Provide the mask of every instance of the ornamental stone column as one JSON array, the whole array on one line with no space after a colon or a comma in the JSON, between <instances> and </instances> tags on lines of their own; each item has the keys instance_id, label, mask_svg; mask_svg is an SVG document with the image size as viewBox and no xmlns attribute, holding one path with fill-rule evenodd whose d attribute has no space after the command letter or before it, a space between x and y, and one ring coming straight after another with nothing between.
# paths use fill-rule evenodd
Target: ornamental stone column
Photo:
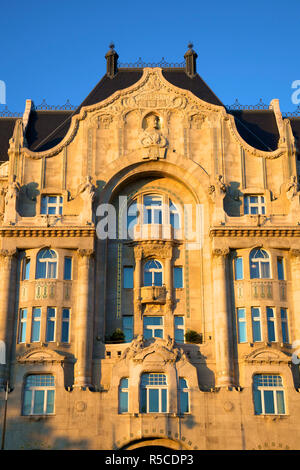
<instances>
[{"instance_id":1,"label":"ornamental stone column","mask_svg":"<svg viewBox=\"0 0 300 470\"><path fill-rule=\"evenodd\" d=\"M213 252L213 278L214 300L214 330L215 342L216 364L216 387L225 387L232 386L233 382L231 348L230 339L231 337L229 329L230 328L229 315L227 303L226 263L227 257L230 251L227 247L226 249L215 249Z\"/></svg>"},{"instance_id":2,"label":"ornamental stone column","mask_svg":"<svg viewBox=\"0 0 300 470\"><path fill-rule=\"evenodd\" d=\"M93 342L94 318L94 251L89 249L79 249L77 253L78 255L78 273L77 296L76 328L75 332L76 344L76 357L77 361L75 365L75 382L73 386L83 388L92 387L92 364Z\"/></svg>"},{"instance_id":3,"label":"ornamental stone column","mask_svg":"<svg viewBox=\"0 0 300 470\"><path fill-rule=\"evenodd\" d=\"M293 249L290 251L291 269L292 284L293 300L293 310L294 338L289 339L291 343L296 340L300 340L300 249Z\"/></svg>"},{"instance_id":4,"label":"ornamental stone column","mask_svg":"<svg viewBox=\"0 0 300 470\"><path fill-rule=\"evenodd\" d=\"M6 381L9 379L9 370L11 354L13 336L15 316L16 281L16 267L17 265L16 250L0 250L1 271L0 278L0 348L1 352L0 363L0 389L5 386Z\"/></svg>"},{"instance_id":5,"label":"ornamental stone column","mask_svg":"<svg viewBox=\"0 0 300 470\"><path fill-rule=\"evenodd\" d=\"M143 251L141 246L135 246L134 249L135 266L134 273L134 297L133 301L134 305L134 336L137 336L143 334L142 313L141 295L142 275L142 259Z\"/></svg>"}]
</instances>

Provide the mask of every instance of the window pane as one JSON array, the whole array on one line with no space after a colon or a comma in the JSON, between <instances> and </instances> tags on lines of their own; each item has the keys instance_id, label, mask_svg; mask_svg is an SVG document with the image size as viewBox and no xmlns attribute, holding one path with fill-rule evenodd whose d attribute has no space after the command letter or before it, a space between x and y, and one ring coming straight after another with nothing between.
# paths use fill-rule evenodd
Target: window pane
<instances>
[{"instance_id":1,"label":"window pane","mask_svg":"<svg viewBox=\"0 0 300 470\"><path fill-rule=\"evenodd\" d=\"M259 278L259 266L257 262L250 261L250 276L252 279Z\"/></svg>"},{"instance_id":2,"label":"window pane","mask_svg":"<svg viewBox=\"0 0 300 470\"><path fill-rule=\"evenodd\" d=\"M280 414L285 414L284 394L284 392L282 391L276 391L277 405L277 413Z\"/></svg>"},{"instance_id":3,"label":"window pane","mask_svg":"<svg viewBox=\"0 0 300 470\"><path fill-rule=\"evenodd\" d=\"M23 409L23 413L24 415L28 415L31 414L31 409L32 395L32 391L30 390L25 390L24 394Z\"/></svg>"},{"instance_id":4,"label":"window pane","mask_svg":"<svg viewBox=\"0 0 300 470\"><path fill-rule=\"evenodd\" d=\"M35 390L34 393L34 406L33 413L36 414L43 414L44 410L44 393L46 393L42 390Z\"/></svg>"},{"instance_id":5,"label":"window pane","mask_svg":"<svg viewBox=\"0 0 300 470\"><path fill-rule=\"evenodd\" d=\"M236 280L240 280L243 279L243 258L241 257L237 257L239 258L235 258L235 278Z\"/></svg>"},{"instance_id":6,"label":"window pane","mask_svg":"<svg viewBox=\"0 0 300 470\"><path fill-rule=\"evenodd\" d=\"M270 266L269 262L261 262L261 277L264 278L269 278L270 276Z\"/></svg>"},{"instance_id":7,"label":"window pane","mask_svg":"<svg viewBox=\"0 0 300 470\"><path fill-rule=\"evenodd\" d=\"M124 316L122 320L123 320L123 332L125 336L125 342L131 342L133 338L133 316Z\"/></svg>"},{"instance_id":8,"label":"window pane","mask_svg":"<svg viewBox=\"0 0 300 470\"><path fill-rule=\"evenodd\" d=\"M163 338L163 330L161 329L155 329L154 332L154 336L157 338Z\"/></svg>"},{"instance_id":9,"label":"window pane","mask_svg":"<svg viewBox=\"0 0 300 470\"><path fill-rule=\"evenodd\" d=\"M262 407L261 396L261 392L259 390L255 390L254 393L254 402L255 414L262 414Z\"/></svg>"},{"instance_id":10,"label":"window pane","mask_svg":"<svg viewBox=\"0 0 300 470\"><path fill-rule=\"evenodd\" d=\"M67 280L71 280L72 278L72 258L70 257L65 257L64 262L64 279Z\"/></svg>"},{"instance_id":11,"label":"window pane","mask_svg":"<svg viewBox=\"0 0 300 470\"><path fill-rule=\"evenodd\" d=\"M145 338L145 339L149 339L152 338L152 330L146 329L145 328L143 334Z\"/></svg>"},{"instance_id":12,"label":"window pane","mask_svg":"<svg viewBox=\"0 0 300 470\"><path fill-rule=\"evenodd\" d=\"M239 339L239 343L242 343L247 342L247 335L246 326L246 322L239 322L238 327L239 328L238 335Z\"/></svg>"},{"instance_id":13,"label":"window pane","mask_svg":"<svg viewBox=\"0 0 300 470\"><path fill-rule=\"evenodd\" d=\"M167 390L165 389L161 389L161 412L167 412Z\"/></svg>"},{"instance_id":14,"label":"window pane","mask_svg":"<svg viewBox=\"0 0 300 470\"><path fill-rule=\"evenodd\" d=\"M144 275L144 285L147 286L152 286L152 273L150 272L145 272Z\"/></svg>"},{"instance_id":15,"label":"window pane","mask_svg":"<svg viewBox=\"0 0 300 470\"><path fill-rule=\"evenodd\" d=\"M162 325L163 323L162 317L153 317L147 316L145 317L144 318L144 325Z\"/></svg>"},{"instance_id":16,"label":"window pane","mask_svg":"<svg viewBox=\"0 0 300 470\"><path fill-rule=\"evenodd\" d=\"M157 286L162 286L162 273L160 272L154 272L154 285Z\"/></svg>"},{"instance_id":17,"label":"window pane","mask_svg":"<svg viewBox=\"0 0 300 470\"><path fill-rule=\"evenodd\" d=\"M176 326L179 325L184 325L184 317L182 316L176 316L175 315L174 320Z\"/></svg>"},{"instance_id":18,"label":"window pane","mask_svg":"<svg viewBox=\"0 0 300 470\"><path fill-rule=\"evenodd\" d=\"M275 337L275 329L274 314L274 310L271 308L267 308L267 320L268 336L268 340L274 342L276 338Z\"/></svg>"},{"instance_id":19,"label":"window pane","mask_svg":"<svg viewBox=\"0 0 300 470\"><path fill-rule=\"evenodd\" d=\"M188 392L181 391L180 394L180 411L181 413L185 413L189 412L189 396Z\"/></svg>"},{"instance_id":20,"label":"window pane","mask_svg":"<svg viewBox=\"0 0 300 470\"><path fill-rule=\"evenodd\" d=\"M39 262L39 260L37 260L36 278L39 279L46 278L46 263L44 262Z\"/></svg>"},{"instance_id":21,"label":"window pane","mask_svg":"<svg viewBox=\"0 0 300 470\"><path fill-rule=\"evenodd\" d=\"M277 261L278 278L280 280L284 280L284 267L283 258L279 257L278 256Z\"/></svg>"},{"instance_id":22,"label":"window pane","mask_svg":"<svg viewBox=\"0 0 300 470\"><path fill-rule=\"evenodd\" d=\"M54 390L48 390L47 393L47 398L46 413L49 414L54 412L54 397L55 393Z\"/></svg>"},{"instance_id":23,"label":"window pane","mask_svg":"<svg viewBox=\"0 0 300 470\"><path fill-rule=\"evenodd\" d=\"M128 392L121 391L119 395L119 409L120 413L123 413L128 412Z\"/></svg>"},{"instance_id":24,"label":"window pane","mask_svg":"<svg viewBox=\"0 0 300 470\"><path fill-rule=\"evenodd\" d=\"M273 391L264 390L264 397L265 413L268 414L274 414L275 411L274 406L274 396Z\"/></svg>"},{"instance_id":25,"label":"window pane","mask_svg":"<svg viewBox=\"0 0 300 470\"><path fill-rule=\"evenodd\" d=\"M180 343L184 343L184 330L182 329L175 329L175 338L174 338L176 342Z\"/></svg>"},{"instance_id":26,"label":"window pane","mask_svg":"<svg viewBox=\"0 0 300 470\"><path fill-rule=\"evenodd\" d=\"M133 271L134 273L133 267L124 267L123 272L124 281L123 286L125 288L133 288Z\"/></svg>"},{"instance_id":27,"label":"window pane","mask_svg":"<svg viewBox=\"0 0 300 470\"><path fill-rule=\"evenodd\" d=\"M157 389L149 389L149 412L159 412L159 390Z\"/></svg>"},{"instance_id":28,"label":"window pane","mask_svg":"<svg viewBox=\"0 0 300 470\"><path fill-rule=\"evenodd\" d=\"M183 271L182 267L174 267L174 288L182 288L183 286Z\"/></svg>"},{"instance_id":29,"label":"window pane","mask_svg":"<svg viewBox=\"0 0 300 470\"><path fill-rule=\"evenodd\" d=\"M147 390L144 388L142 388L140 396L140 408L142 413L146 413L147 411Z\"/></svg>"},{"instance_id":30,"label":"window pane","mask_svg":"<svg viewBox=\"0 0 300 470\"><path fill-rule=\"evenodd\" d=\"M62 324L62 334L61 341L64 342L69 342L69 323L65 321Z\"/></svg>"}]
</instances>

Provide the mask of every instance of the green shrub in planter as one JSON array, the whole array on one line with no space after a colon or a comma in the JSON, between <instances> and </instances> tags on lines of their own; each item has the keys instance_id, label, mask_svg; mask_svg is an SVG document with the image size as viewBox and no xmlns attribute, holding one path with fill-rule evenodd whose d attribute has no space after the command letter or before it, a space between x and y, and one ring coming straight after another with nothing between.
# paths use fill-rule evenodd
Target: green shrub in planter
<instances>
[{"instance_id":1,"label":"green shrub in planter","mask_svg":"<svg viewBox=\"0 0 300 470\"><path fill-rule=\"evenodd\" d=\"M187 330L187 331L185 334L185 341L188 343L201 343L202 341L202 337L200 334L193 330Z\"/></svg>"},{"instance_id":2,"label":"green shrub in planter","mask_svg":"<svg viewBox=\"0 0 300 470\"><path fill-rule=\"evenodd\" d=\"M110 338L111 341L122 342L125 340L125 336L123 332L120 328L117 328L113 333Z\"/></svg>"}]
</instances>

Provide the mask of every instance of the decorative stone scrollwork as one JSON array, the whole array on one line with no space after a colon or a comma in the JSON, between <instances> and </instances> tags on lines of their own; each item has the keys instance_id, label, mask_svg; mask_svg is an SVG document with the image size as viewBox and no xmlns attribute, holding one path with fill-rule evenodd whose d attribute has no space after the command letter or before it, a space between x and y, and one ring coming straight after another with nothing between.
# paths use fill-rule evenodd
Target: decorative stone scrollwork
<instances>
[{"instance_id":1,"label":"decorative stone scrollwork","mask_svg":"<svg viewBox=\"0 0 300 470\"><path fill-rule=\"evenodd\" d=\"M94 250L90 249L78 249L77 251L77 255L81 258L90 258L94 257Z\"/></svg>"},{"instance_id":2,"label":"decorative stone scrollwork","mask_svg":"<svg viewBox=\"0 0 300 470\"><path fill-rule=\"evenodd\" d=\"M148 258L153 257L161 259L168 259L172 258L173 249L172 245L168 243L164 244L154 243L144 243L134 247L134 255L136 259Z\"/></svg>"},{"instance_id":3,"label":"decorative stone scrollwork","mask_svg":"<svg viewBox=\"0 0 300 470\"><path fill-rule=\"evenodd\" d=\"M145 340L142 335L139 335L121 355L120 360L132 360L136 362L142 363L151 355L160 357L160 362L167 363L174 363L180 360L188 361L187 357L183 350L174 346L174 339L168 337L168 339L163 339L157 338L154 342L150 340Z\"/></svg>"}]
</instances>

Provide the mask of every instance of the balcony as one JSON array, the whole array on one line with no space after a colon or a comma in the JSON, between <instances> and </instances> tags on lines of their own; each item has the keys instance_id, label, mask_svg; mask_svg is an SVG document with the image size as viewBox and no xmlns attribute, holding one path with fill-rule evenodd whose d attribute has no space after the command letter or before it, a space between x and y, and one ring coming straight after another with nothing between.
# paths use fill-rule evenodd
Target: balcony
<instances>
[{"instance_id":1,"label":"balcony","mask_svg":"<svg viewBox=\"0 0 300 470\"><path fill-rule=\"evenodd\" d=\"M182 229L174 229L171 224L138 224L134 226L133 237L134 240L157 240L155 239L163 240L167 240L182 239Z\"/></svg>"},{"instance_id":2,"label":"balcony","mask_svg":"<svg viewBox=\"0 0 300 470\"><path fill-rule=\"evenodd\" d=\"M235 286L235 295L237 300L242 299L262 300L287 301L287 281L283 281L263 279L258 279L256 280L243 280L234 282Z\"/></svg>"},{"instance_id":3,"label":"balcony","mask_svg":"<svg viewBox=\"0 0 300 470\"><path fill-rule=\"evenodd\" d=\"M166 290L165 286L145 286L141 288L141 303L149 303L162 304L166 303Z\"/></svg>"}]
</instances>

